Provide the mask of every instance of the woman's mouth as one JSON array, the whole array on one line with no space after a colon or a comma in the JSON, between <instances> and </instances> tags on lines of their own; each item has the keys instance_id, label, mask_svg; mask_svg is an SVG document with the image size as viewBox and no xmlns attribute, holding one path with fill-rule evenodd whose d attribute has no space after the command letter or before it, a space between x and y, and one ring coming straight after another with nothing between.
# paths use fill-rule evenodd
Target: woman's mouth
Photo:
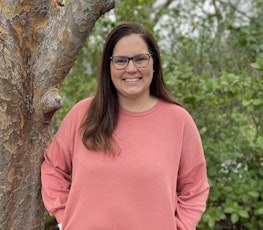
<instances>
[{"instance_id":1,"label":"woman's mouth","mask_svg":"<svg viewBox=\"0 0 263 230\"><path fill-rule=\"evenodd\" d=\"M136 82L142 79L142 77L137 77L135 78L124 78L123 80L127 82Z\"/></svg>"}]
</instances>

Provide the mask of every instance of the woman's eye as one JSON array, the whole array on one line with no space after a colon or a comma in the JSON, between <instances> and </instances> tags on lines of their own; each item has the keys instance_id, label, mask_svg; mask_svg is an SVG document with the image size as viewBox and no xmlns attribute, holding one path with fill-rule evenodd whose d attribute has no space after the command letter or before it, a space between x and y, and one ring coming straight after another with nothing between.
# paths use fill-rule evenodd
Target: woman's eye
<instances>
[{"instance_id":1,"label":"woman's eye","mask_svg":"<svg viewBox=\"0 0 263 230\"><path fill-rule=\"evenodd\" d=\"M134 61L137 62L141 62L147 60L148 60L148 56L144 55L142 55L134 57Z\"/></svg>"},{"instance_id":2,"label":"woman's eye","mask_svg":"<svg viewBox=\"0 0 263 230\"><path fill-rule=\"evenodd\" d=\"M127 63L127 60L124 58L117 58L119 59L115 59L115 63L119 64L123 64Z\"/></svg>"}]
</instances>

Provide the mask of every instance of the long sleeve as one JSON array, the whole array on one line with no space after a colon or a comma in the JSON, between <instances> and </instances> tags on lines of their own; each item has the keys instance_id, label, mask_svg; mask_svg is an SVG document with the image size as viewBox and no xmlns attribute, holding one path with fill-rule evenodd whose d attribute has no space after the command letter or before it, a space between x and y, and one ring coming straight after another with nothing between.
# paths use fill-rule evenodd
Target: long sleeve
<instances>
[{"instance_id":1,"label":"long sleeve","mask_svg":"<svg viewBox=\"0 0 263 230\"><path fill-rule=\"evenodd\" d=\"M45 161L43 162L41 171L42 189L42 195L43 201L50 215L55 217L58 222L61 223L63 219L64 210L65 208L71 183L70 171L70 164L68 160L63 156L63 150L59 147L60 141L56 138L52 143L49 149L45 151L44 156Z\"/></svg>"},{"instance_id":2,"label":"long sleeve","mask_svg":"<svg viewBox=\"0 0 263 230\"><path fill-rule=\"evenodd\" d=\"M196 229L196 227L206 207L206 202L209 192L209 188L206 170L206 164L205 160L201 141L200 136L196 127L192 119L189 119L185 126L184 133L183 145L178 175L177 188L177 201L178 201L176 213L176 217L177 229L184 230L191 230Z\"/></svg>"},{"instance_id":3,"label":"long sleeve","mask_svg":"<svg viewBox=\"0 0 263 230\"><path fill-rule=\"evenodd\" d=\"M79 131L79 125L82 119L83 113L86 109L86 106L83 106L83 102L79 105L74 107L66 116L63 120L58 130L54 139L48 149L44 153L44 161L42 164L41 172L42 190L42 195L43 201L47 210L51 216L55 216L58 223L62 223L65 207L68 199L69 191L70 185L71 187L72 162L74 151L75 138Z\"/></svg>"}]
</instances>

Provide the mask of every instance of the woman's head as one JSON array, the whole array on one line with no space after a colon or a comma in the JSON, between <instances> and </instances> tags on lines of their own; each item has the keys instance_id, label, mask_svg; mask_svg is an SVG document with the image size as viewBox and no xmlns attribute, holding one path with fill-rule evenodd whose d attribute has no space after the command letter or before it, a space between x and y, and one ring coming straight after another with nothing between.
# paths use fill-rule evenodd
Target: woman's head
<instances>
[{"instance_id":1,"label":"woman's head","mask_svg":"<svg viewBox=\"0 0 263 230\"><path fill-rule=\"evenodd\" d=\"M114 49L119 40L126 36L133 34L141 35L140 36L146 44L148 48L149 53L152 54L153 62L153 70L154 68L153 78L152 82L150 86L150 93L154 96L159 97L158 88L163 86L163 75L161 67L160 52L156 41L154 37L150 31L142 25L138 23L132 22L128 22L120 25L116 27L112 30L108 36L104 45L104 48L102 56L101 65L100 83L99 81L100 89L109 90L113 92L103 92L106 94L105 96L113 93L116 97L116 90L113 85L111 81L110 70L110 58L113 54Z\"/></svg>"}]
</instances>

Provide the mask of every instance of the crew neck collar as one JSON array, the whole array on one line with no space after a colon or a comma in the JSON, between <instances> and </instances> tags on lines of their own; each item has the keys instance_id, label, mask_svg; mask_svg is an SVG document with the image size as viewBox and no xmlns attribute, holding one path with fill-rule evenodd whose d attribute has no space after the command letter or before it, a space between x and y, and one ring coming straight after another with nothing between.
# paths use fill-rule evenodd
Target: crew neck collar
<instances>
[{"instance_id":1,"label":"crew neck collar","mask_svg":"<svg viewBox=\"0 0 263 230\"><path fill-rule=\"evenodd\" d=\"M150 108L146 110L138 112L130 111L125 109L121 107L120 109L120 113L127 116L131 116L136 117L145 116L150 114L154 112L159 108L160 104L160 100L158 99L156 103Z\"/></svg>"}]
</instances>

